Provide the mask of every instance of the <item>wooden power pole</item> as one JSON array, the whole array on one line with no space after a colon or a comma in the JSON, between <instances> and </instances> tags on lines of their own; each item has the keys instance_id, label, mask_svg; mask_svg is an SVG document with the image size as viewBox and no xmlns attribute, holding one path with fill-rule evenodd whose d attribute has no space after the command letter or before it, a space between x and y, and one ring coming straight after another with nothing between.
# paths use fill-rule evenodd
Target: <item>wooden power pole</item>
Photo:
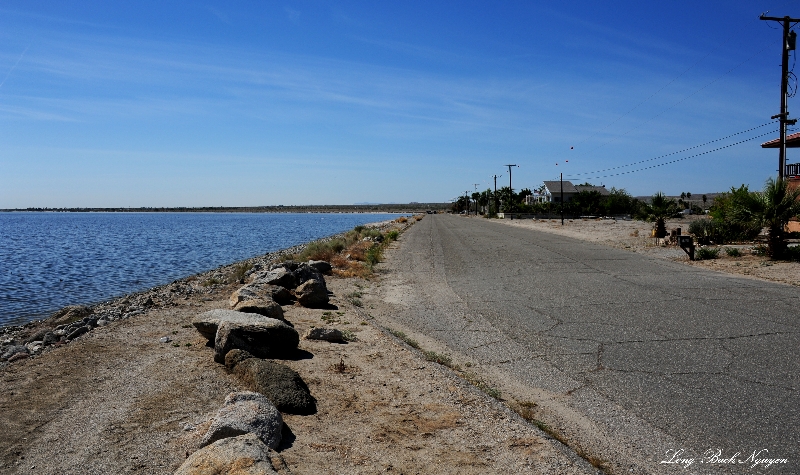
<instances>
[{"instance_id":1,"label":"wooden power pole","mask_svg":"<svg viewBox=\"0 0 800 475\"><path fill-rule=\"evenodd\" d=\"M778 179L783 181L786 168L786 133L787 125L794 125L798 119L789 119L788 105L789 51L796 49L796 33L791 31L792 23L800 22L800 19L792 18L788 16L780 17L768 17L762 14L759 19L770 21L777 21L781 23L783 27L782 58L781 93L781 109L779 114L771 117L772 119L779 118L780 122L779 166L778 171Z\"/></svg>"}]
</instances>

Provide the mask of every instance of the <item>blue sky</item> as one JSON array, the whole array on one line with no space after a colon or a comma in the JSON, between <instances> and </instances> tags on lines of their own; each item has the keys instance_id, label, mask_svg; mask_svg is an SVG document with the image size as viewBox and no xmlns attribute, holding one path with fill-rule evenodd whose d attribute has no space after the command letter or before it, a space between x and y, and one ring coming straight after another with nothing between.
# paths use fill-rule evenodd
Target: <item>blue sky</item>
<instances>
[{"instance_id":1,"label":"blue sky","mask_svg":"<svg viewBox=\"0 0 800 475\"><path fill-rule=\"evenodd\" d=\"M385 2L249 1L227 2L51 2L28 0L0 2L0 208L91 206L245 206L371 202L448 201L467 190L488 188L493 174L502 175L497 185L508 183L507 163L514 163L513 188L534 187L563 173L574 180L624 188L634 195L717 192L745 183L758 189L777 169L777 152L757 145L777 136L777 125L770 125L688 152L641 165L657 164L767 133L746 143L660 167L618 176L605 175L642 168L636 166L594 173L675 152L768 123L779 110L781 31L757 18L759 14L800 16L799 1L619 2ZM789 164L798 161L790 149Z\"/></svg>"}]
</instances>

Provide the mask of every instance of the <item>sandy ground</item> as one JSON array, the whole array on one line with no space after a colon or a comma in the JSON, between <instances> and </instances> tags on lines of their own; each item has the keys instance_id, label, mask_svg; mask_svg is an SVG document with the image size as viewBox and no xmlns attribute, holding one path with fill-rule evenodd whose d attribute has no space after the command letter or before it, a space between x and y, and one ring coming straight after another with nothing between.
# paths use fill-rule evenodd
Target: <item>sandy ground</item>
<instances>
[{"instance_id":1,"label":"sandy ground","mask_svg":"<svg viewBox=\"0 0 800 475\"><path fill-rule=\"evenodd\" d=\"M606 245L639 253L718 271L741 275L747 277L800 286L800 262L773 261L762 255L757 255L752 252L753 244L741 244L709 247L720 248L719 257L715 259L690 261L685 252L675 244L663 244L650 236L652 223L629 220L589 219L565 220L562 227L560 219L548 220L495 220L502 224L534 229ZM667 231L680 227L683 234L687 234L691 219L686 218L667 221ZM725 248L738 248L743 255L739 257L731 257L726 254Z\"/></svg>"},{"instance_id":2,"label":"sandy ground","mask_svg":"<svg viewBox=\"0 0 800 475\"><path fill-rule=\"evenodd\" d=\"M237 285L215 285L195 294L161 298L170 292L161 291L155 305L138 315L100 327L61 347L49 347L43 354L0 366L0 474L105 474L109 473L172 474L193 450L228 393L241 388L240 383L213 360L213 350L189 323L196 314L214 308L227 308L227 299ZM383 311L380 301L360 301L359 295L380 282L379 276L371 280L328 277L328 284L336 310L320 310L291 306L284 307L286 319L302 334L311 326L330 326L351 332L356 339L345 344L301 340L298 358L282 362L299 372L317 401L317 413L310 416L285 415L286 428L279 452L294 474L342 473L465 474L512 473L595 473L591 466L499 402L377 326L369 313ZM173 339L168 343L159 342L164 335ZM189 284L199 286L197 278Z\"/></svg>"}]
</instances>

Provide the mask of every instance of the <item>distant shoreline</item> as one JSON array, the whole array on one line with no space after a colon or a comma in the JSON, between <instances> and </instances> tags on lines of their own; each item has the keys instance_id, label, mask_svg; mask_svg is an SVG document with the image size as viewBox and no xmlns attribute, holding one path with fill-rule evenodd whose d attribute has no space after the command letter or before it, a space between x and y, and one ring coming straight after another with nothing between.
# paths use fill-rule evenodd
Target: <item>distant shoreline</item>
<instances>
[{"instance_id":1,"label":"distant shoreline","mask_svg":"<svg viewBox=\"0 0 800 475\"><path fill-rule=\"evenodd\" d=\"M374 213L417 213L432 210L440 211L450 208L450 203L410 203L406 204L376 204L354 205L310 205L241 207L124 207L48 208L0 209L0 212L134 212L138 213L147 212L176 212L180 213L191 212L240 213Z\"/></svg>"}]
</instances>

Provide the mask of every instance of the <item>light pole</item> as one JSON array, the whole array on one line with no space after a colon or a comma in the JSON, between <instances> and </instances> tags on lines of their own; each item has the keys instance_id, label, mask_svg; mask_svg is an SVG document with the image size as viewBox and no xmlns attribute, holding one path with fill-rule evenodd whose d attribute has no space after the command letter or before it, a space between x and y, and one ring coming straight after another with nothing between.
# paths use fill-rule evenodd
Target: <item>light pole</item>
<instances>
[{"instance_id":1,"label":"light pole","mask_svg":"<svg viewBox=\"0 0 800 475\"><path fill-rule=\"evenodd\" d=\"M511 218L512 221L513 219L513 199L512 176L512 170L511 172L512 167L519 167L518 165L514 164L506 164L508 165L503 165L508 167L509 173L509 210L512 211Z\"/></svg>"}]
</instances>

